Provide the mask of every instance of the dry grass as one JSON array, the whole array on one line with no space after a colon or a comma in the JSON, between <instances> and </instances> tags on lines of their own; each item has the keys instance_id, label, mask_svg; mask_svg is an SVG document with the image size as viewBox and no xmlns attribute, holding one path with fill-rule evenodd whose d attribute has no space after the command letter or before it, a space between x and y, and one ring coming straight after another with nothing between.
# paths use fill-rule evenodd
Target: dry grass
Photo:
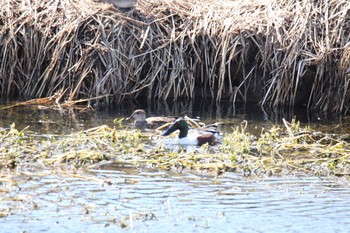
<instances>
[{"instance_id":1,"label":"dry grass","mask_svg":"<svg viewBox=\"0 0 350 233\"><path fill-rule=\"evenodd\" d=\"M224 1L194 0L183 1L175 0L151 0L139 1L135 10L129 13L121 12L106 4L100 2L71 0L44 0L40 1L0 0L0 90L2 96L19 96L27 98L46 97L63 90L65 100L71 101L109 95L114 97L102 99L107 102L112 100L119 102L128 97L146 96L151 99L187 98L192 99L197 95L214 98L218 101L229 97L234 104L238 101L256 101L266 106L293 105L306 102L307 107L336 112L348 112L350 99L349 84L350 76L345 74L350 65L350 4L349 0L319 1L304 0L260 1L228 0Z\"/></svg>"},{"instance_id":2,"label":"dry grass","mask_svg":"<svg viewBox=\"0 0 350 233\"><path fill-rule=\"evenodd\" d=\"M156 168L167 170L192 170L198 172L202 171L209 172L219 175L226 172L240 172L247 176L251 174L262 175L309 174L319 176L342 176L349 177L350 161L350 150L349 135L326 134L315 131L309 128L301 128L298 122L292 121L291 123L284 121L284 127L273 127L268 130L262 129L260 135L255 136L246 131L247 123L235 128L229 133L223 135L222 143L212 147L205 145L201 147L178 147L160 142L160 138L151 132L143 132L135 130L126 130L121 123L117 128L111 128L105 125L71 134L58 136L42 137L30 131L26 128L22 130L17 130L14 124L7 130L0 130L0 171L14 171L37 166L44 166L55 170L75 168L74 172L78 169L95 169L110 165Z\"/></svg>"}]
</instances>

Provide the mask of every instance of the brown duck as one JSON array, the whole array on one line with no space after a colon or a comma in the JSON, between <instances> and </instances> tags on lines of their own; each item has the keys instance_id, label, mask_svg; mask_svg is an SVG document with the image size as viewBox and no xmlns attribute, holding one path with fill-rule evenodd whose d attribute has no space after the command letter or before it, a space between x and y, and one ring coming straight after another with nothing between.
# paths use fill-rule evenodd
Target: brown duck
<instances>
[{"instance_id":1,"label":"brown duck","mask_svg":"<svg viewBox=\"0 0 350 233\"><path fill-rule=\"evenodd\" d=\"M139 128L157 128L167 123L171 123L171 122L175 121L175 118L167 117L150 117L146 118L146 114L144 110L140 109L138 109L133 112L131 116L126 119L127 120L129 120L133 118L134 120L133 125L134 123L134 127Z\"/></svg>"}]
</instances>

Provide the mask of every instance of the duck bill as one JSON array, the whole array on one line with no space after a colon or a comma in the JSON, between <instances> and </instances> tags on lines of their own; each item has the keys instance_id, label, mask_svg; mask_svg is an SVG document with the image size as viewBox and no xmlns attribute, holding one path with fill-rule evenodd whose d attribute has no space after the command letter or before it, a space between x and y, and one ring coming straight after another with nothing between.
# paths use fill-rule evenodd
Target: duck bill
<instances>
[{"instance_id":1,"label":"duck bill","mask_svg":"<svg viewBox=\"0 0 350 233\"><path fill-rule=\"evenodd\" d=\"M133 114L127 118L126 117L126 121L128 121L134 117L134 114Z\"/></svg>"}]
</instances>

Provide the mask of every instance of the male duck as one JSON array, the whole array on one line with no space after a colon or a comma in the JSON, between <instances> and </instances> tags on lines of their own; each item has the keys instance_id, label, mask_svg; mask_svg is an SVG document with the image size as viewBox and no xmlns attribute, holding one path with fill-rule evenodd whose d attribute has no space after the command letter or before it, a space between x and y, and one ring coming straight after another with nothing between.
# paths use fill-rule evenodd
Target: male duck
<instances>
[{"instance_id":1,"label":"male duck","mask_svg":"<svg viewBox=\"0 0 350 233\"><path fill-rule=\"evenodd\" d=\"M168 123L174 122L175 118L167 117L150 117L146 118L146 114L144 110L140 109L138 109L133 112L131 116L126 119L126 120L130 120L131 118L135 119L133 123L136 128L156 128Z\"/></svg>"},{"instance_id":2,"label":"male duck","mask_svg":"<svg viewBox=\"0 0 350 233\"><path fill-rule=\"evenodd\" d=\"M206 143L208 143L211 145L215 143L216 138L219 134L217 130L217 125L212 125L205 127L200 128L191 130L189 135L189 127L187 123L183 118L178 118L162 135L162 136L166 136L170 135L173 131L179 130L180 132L177 141L178 144L187 145L195 145L200 146Z\"/></svg>"}]
</instances>

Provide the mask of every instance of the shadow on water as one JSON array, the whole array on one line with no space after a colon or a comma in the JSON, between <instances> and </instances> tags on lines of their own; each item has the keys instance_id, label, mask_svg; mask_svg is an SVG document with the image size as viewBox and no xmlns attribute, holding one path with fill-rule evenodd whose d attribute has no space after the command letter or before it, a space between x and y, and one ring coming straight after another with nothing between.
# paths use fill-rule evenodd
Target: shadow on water
<instances>
[{"instance_id":1,"label":"shadow on water","mask_svg":"<svg viewBox=\"0 0 350 233\"><path fill-rule=\"evenodd\" d=\"M120 112L129 112L129 114L135 109L140 108L144 109L149 115L179 116L185 111L188 117L199 118L202 120L215 121L221 121L229 119L246 120L253 123L257 123L264 122L274 124L281 124L283 119L290 121L294 118L302 123L315 125L320 124L324 125L335 124L341 124L348 119L340 114L336 114L309 110L303 107L291 108L286 107L284 108L264 108L256 104L242 104L233 106L232 102L228 101L217 102L204 99L202 100L187 102L165 102L139 101L127 102L118 106L112 106L112 110Z\"/></svg>"},{"instance_id":2,"label":"shadow on water","mask_svg":"<svg viewBox=\"0 0 350 233\"><path fill-rule=\"evenodd\" d=\"M228 172L217 178L210 174L200 173L164 171L116 165L108 167L92 168L79 171L60 172L43 167L39 164L35 167L20 167L10 179L0 177L1 188L0 193L0 210L1 232L117 232L121 231L142 232L316 232L347 232L350 227L348 215L350 208L350 182L344 177L335 179L327 178L287 176L277 177L244 177L240 174ZM258 106L248 105L234 107L228 102L219 104L203 101L199 103L172 103L128 102L107 108L102 108L95 110L69 110L61 111L40 107L22 107L0 110L0 127L8 128L14 121L19 129L29 126L31 130L43 135L48 134L61 135L106 124L113 127L113 118L126 118L134 109L144 108L149 116L159 115L176 116L186 110L187 115L205 122L223 121L225 131L245 120L252 128L269 127L274 124L281 124L282 118L290 120L295 117L304 124L311 124L325 131L345 132L350 121L347 117L308 112L303 109L278 111L274 109L262 109Z\"/></svg>"},{"instance_id":3,"label":"shadow on water","mask_svg":"<svg viewBox=\"0 0 350 233\"><path fill-rule=\"evenodd\" d=\"M91 109L79 110L68 109L63 111L54 110L43 106L37 106L17 107L0 110L0 127L5 128L9 127L14 121L20 129L29 125L31 130L39 133L48 134L65 134L106 124L113 127L113 119L118 118L127 118L136 109L141 108L145 110L148 116L182 116L183 113L192 118L197 118L206 123L222 122L221 130L228 131L243 121L247 121L249 128L253 130L259 128L268 128L272 125L280 125L283 119L290 121L294 118L303 124L310 125L317 130L341 133L347 133L350 123L349 117L343 116L339 114L330 114L319 112L315 112L302 108L297 108L293 109L289 108L261 108L260 106L252 104L233 106L231 102L224 102L218 103L211 101L205 100L186 102L163 102L141 101L130 100L117 105L113 105L108 107L101 107L95 110Z\"/></svg>"}]
</instances>

